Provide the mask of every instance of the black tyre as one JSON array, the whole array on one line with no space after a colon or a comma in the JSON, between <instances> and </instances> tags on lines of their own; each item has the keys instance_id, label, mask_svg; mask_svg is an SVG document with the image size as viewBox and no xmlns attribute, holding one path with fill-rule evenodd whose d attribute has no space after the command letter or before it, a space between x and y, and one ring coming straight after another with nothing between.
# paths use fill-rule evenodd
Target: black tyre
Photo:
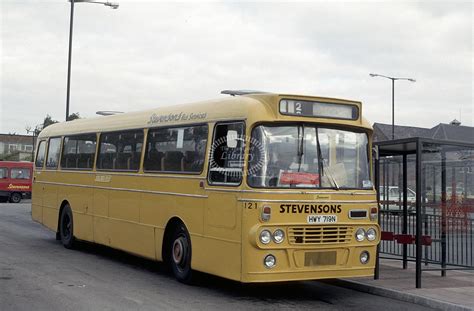
<instances>
[{"instance_id":1,"label":"black tyre","mask_svg":"<svg viewBox=\"0 0 474 311\"><path fill-rule=\"evenodd\" d=\"M60 239L64 247L70 249L74 248L75 240L73 233L74 226L73 225L73 216L72 211L68 203L63 209L61 214L60 216L59 229L59 233Z\"/></svg>"},{"instance_id":2,"label":"black tyre","mask_svg":"<svg viewBox=\"0 0 474 311\"><path fill-rule=\"evenodd\" d=\"M186 228L183 224L178 224L174 229L171 240L169 254L170 258L168 260L174 275L177 280L183 283L190 284L192 279L191 258L192 254L191 241L189 234Z\"/></svg>"},{"instance_id":3,"label":"black tyre","mask_svg":"<svg viewBox=\"0 0 474 311\"><path fill-rule=\"evenodd\" d=\"M20 203L22 199L22 197L21 193L19 193L15 192L17 193L12 193L10 196L10 202L13 203Z\"/></svg>"}]
</instances>

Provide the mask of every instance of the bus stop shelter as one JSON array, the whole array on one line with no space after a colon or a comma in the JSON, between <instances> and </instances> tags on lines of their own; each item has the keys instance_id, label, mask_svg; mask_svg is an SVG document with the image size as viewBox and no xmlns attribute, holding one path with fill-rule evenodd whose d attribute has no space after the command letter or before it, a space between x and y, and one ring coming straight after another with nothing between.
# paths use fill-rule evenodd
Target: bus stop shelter
<instances>
[{"instance_id":1,"label":"bus stop shelter","mask_svg":"<svg viewBox=\"0 0 474 311\"><path fill-rule=\"evenodd\" d=\"M474 144L417 137L378 142L374 144L375 162L375 182L380 210L379 222L382 228L381 241L378 251L374 278L379 279L380 267L380 257L401 260L406 270L408 261L415 261L416 288L421 288L422 280L422 271L441 271L441 276L445 276L448 270L474 269L473 256L474 176Z\"/></svg>"}]
</instances>

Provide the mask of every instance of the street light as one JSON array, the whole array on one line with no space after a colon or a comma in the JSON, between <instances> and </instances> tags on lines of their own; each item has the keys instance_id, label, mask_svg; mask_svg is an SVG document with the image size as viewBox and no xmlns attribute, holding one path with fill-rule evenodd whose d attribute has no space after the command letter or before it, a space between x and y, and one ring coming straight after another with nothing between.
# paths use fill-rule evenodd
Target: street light
<instances>
[{"instance_id":1,"label":"street light","mask_svg":"<svg viewBox=\"0 0 474 311\"><path fill-rule=\"evenodd\" d=\"M113 9L117 9L120 5L116 3L96 1L82 0L68 0L71 4L70 19L69 45L68 61L68 65L67 88L66 111L66 122L69 118L69 113L70 91L70 84L71 70L72 48L73 21L74 11L74 3L89 3L102 4L110 7Z\"/></svg>"},{"instance_id":2,"label":"street light","mask_svg":"<svg viewBox=\"0 0 474 311\"><path fill-rule=\"evenodd\" d=\"M392 141L395 137L394 132L395 125L394 116L394 93L395 81L398 80L406 80L412 82L416 82L416 80L412 78L392 77L387 76L378 74L370 73L369 75L372 77L380 77L390 79L392 82Z\"/></svg>"},{"instance_id":3,"label":"street light","mask_svg":"<svg viewBox=\"0 0 474 311\"><path fill-rule=\"evenodd\" d=\"M35 141L35 137L40 131L41 125L39 124L40 125L36 125L34 129L32 131L32 127L28 125L25 128L27 134L32 133L32 147L31 156L32 160L30 161L34 162Z\"/></svg>"}]
</instances>

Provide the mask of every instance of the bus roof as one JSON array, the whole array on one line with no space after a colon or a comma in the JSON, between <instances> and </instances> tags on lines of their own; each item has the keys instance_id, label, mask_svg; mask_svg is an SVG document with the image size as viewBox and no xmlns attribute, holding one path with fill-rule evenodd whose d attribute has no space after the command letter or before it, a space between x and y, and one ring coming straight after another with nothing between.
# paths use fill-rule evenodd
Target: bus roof
<instances>
[{"instance_id":1,"label":"bus roof","mask_svg":"<svg viewBox=\"0 0 474 311\"><path fill-rule=\"evenodd\" d=\"M0 167L4 168L7 167L7 168L14 167L25 167L32 168L33 164L32 162L28 161L4 161L0 160Z\"/></svg>"},{"instance_id":2,"label":"bus roof","mask_svg":"<svg viewBox=\"0 0 474 311\"><path fill-rule=\"evenodd\" d=\"M347 120L283 115L279 113L279 102L282 98L289 99L318 101L327 103L344 104L350 104L359 107L360 112L362 108L361 102L341 99L298 95L265 93L261 93L245 94L212 100L178 105L164 106L148 110L76 120L54 124L47 127L40 133L39 138L46 137L121 130L128 129L135 129L171 125L213 122L221 120L246 120L250 124L263 121L278 121L311 122L346 125L372 130L370 124L363 118L361 113L358 120Z\"/></svg>"}]
</instances>

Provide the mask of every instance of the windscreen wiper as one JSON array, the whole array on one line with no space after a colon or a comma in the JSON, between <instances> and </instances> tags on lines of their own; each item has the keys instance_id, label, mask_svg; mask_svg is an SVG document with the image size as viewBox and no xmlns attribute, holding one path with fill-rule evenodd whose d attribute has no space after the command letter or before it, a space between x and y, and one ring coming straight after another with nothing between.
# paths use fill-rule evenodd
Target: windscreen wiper
<instances>
[{"instance_id":1,"label":"windscreen wiper","mask_svg":"<svg viewBox=\"0 0 474 311\"><path fill-rule=\"evenodd\" d=\"M300 172L302 163L302 159L304 154L303 147L304 149L304 125L302 126L298 126L298 139L300 136L300 130L301 132L301 139L302 140L298 141L297 151L298 159L298 172Z\"/></svg>"},{"instance_id":2,"label":"windscreen wiper","mask_svg":"<svg viewBox=\"0 0 474 311\"><path fill-rule=\"evenodd\" d=\"M318 161L318 166L320 174L319 183L320 181L320 187L322 187L322 176L325 176L324 167L324 158L322 157L321 146L319 140L319 136L318 129L316 126L316 141L317 145ZM336 181L329 171L329 166L326 171L326 173L329 178L334 185L337 190L339 190L339 187Z\"/></svg>"}]
</instances>

